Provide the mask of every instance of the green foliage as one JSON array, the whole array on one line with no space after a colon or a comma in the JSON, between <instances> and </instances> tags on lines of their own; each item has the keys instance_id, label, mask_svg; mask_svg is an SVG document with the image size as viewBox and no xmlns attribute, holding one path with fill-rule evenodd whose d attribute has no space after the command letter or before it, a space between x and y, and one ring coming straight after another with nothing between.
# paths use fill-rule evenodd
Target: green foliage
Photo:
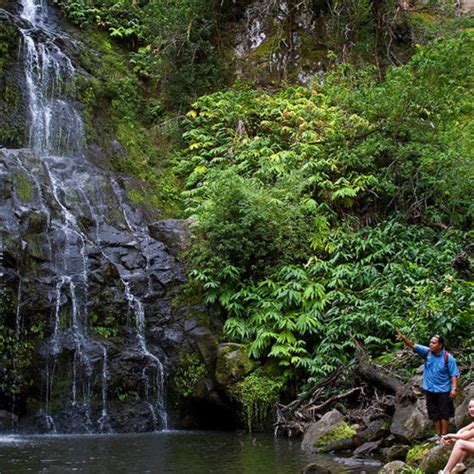
<instances>
[{"instance_id":1,"label":"green foliage","mask_svg":"<svg viewBox=\"0 0 474 474\"><path fill-rule=\"evenodd\" d=\"M77 86L81 102L85 105L84 113L85 117L87 140L89 144L97 144L104 152L104 158L109 158L109 165L114 171L125 174L136 179L127 181L127 193L129 198L146 209L149 214L162 218L163 213L178 214L180 205L178 197L177 182L167 164L167 155L177 133L176 119L171 116L165 119L160 116L161 126L154 125L154 121L160 112L160 102L155 96L146 96L151 93L136 76L124 60L124 53L98 34L90 38L94 43L94 48L100 51L100 56L92 55L83 57L84 67L94 70L94 78L79 78Z\"/></svg>"},{"instance_id":2,"label":"green foliage","mask_svg":"<svg viewBox=\"0 0 474 474\"><path fill-rule=\"evenodd\" d=\"M118 387L117 389L116 387L116 395L118 400L122 402L129 400L133 400L138 401L140 400L140 396L137 391L125 388Z\"/></svg>"},{"instance_id":3,"label":"green foliage","mask_svg":"<svg viewBox=\"0 0 474 474\"><path fill-rule=\"evenodd\" d=\"M224 327L233 338L251 342L250 351L254 357L275 357L284 367L301 367L316 377L329 372L352 357L353 337L361 340L376 353L388 344L396 326L405 328L417 339L427 339L434 330L449 335L451 345L470 345L472 338L467 338L464 329L473 315L469 296L472 292L472 283L455 277L450 263L462 247L462 238L454 233L440 235L431 229L405 225L392 221L373 229L365 228L355 233L334 232L326 237L327 257L312 257L305 266L284 267L264 280L234 294L226 308L230 316Z\"/></svg>"},{"instance_id":4,"label":"green foliage","mask_svg":"<svg viewBox=\"0 0 474 474\"><path fill-rule=\"evenodd\" d=\"M451 263L469 243L461 231L472 222L472 101L469 72L472 66L472 39L469 33L456 38L438 41L426 48L421 47L407 65L389 70L383 81L379 81L375 69L356 70L347 63L326 75L323 86L285 88L274 93L238 89L199 98L187 116L185 138L188 148L176 159L176 170L184 179L187 212L196 218L194 247L190 254L191 276L201 284L207 302L214 303L226 318L225 329L230 339L247 343L254 358L277 360L285 372L319 377L352 358L354 338L361 339L376 357L393 346L394 327L401 327L418 340L427 338L434 329L447 335L451 346L468 347L473 341L464 332L473 313L470 298L472 283L456 273Z\"/></svg>"},{"instance_id":5,"label":"green foliage","mask_svg":"<svg viewBox=\"0 0 474 474\"><path fill-rule=\"evenodd\" d=\"M405 474L424 474L422 470L420 468L408 466L406 466L402 468L402 473Z\"/></svg>"},{"instance_id":6,"label":"green foliage","mask_svg":"<svg viewBox=\"0 0 474 474\"><path fill-rule=\"evenodd\" d=\"M105 338L115 337L119 334L120 326L120 321L114 315L108 314L103 316L96 313L91 313L89 316L89 326L92 332L97 334Z\"/></svg>"},{"instance_id":7,"label":"green foliage","mask_svg":"<svg viewBox=\"0 0 474 474\"><path fill-rule=\"evenodd\" d=\"M326 203L339 214L352 210L364 212L401 209L414 217L455 223L472 218L472 202L469 198L469 188L472 177L472 155L469 150L472 143L472 102L470 92L470 77L472 41L468 34L459 39L440 42L428 49L421 48L408 65L390 70L384 82L377 84L375 71L368 68L358 73L346 64L327 77L324 87L286 89L271 95L254 91L230 91L200 98L190 113L184 138L188 141L188 149L176 168L186 178L188 210L193 213L200 202L207 199L206 192L223 169L231 169L241 176L258 180L267 187L277 187L287 201L294 199L313 207ZM460 174L467 177L461 183L453 183Z\"/></svg>"},{"instance_id":8,"label":"green foliage","mask_svg":"<svg viewBox=\"0 0 474 474\"><path fill-rule=\"evenodd\" d=\"M135 72L140 76L160 85L162 103L167 107L173 108L186 106L198 95L208 91L219 82L220 61L212 41L215 36L217 9L214 0L165 0L138 2L130 0L56 0L70 21L83 28L95 26L106 31L110 36L130 50L129 61Z\"/></svg>"},{"instance_id":9,"label":"green foliage","mask_svg":"<svg viewBox=\"0 0 474 474\"><path fill-rule=\"evenodd\" d=\"M32 381L31 370L35 361L35 349L38 343L44 336L45 329L43 322L39 321L32 324L24 329L12 327L11 322L16 312L14 299L10 293L6 288L0 288L0 348L1 360L0 364L3 370L2 376L0 379L0 398L3 403L7 403L7 400L12 400L23 394L30 388Z\"/></svg>"},{"instance_id":10,"label":"green foliage","mask_svg":"<svg viewBox=\"0 0 474 474\"><path fill-rule=\"evenodd\" d=\"M197 244L193 257L197 267L192 273L192 277L201 282L206 292L206 302L213 303L218 299L223 304L228 303L229 292L236 288L239 281L261 277L267 269L285 258L295 258L294 252L300 251L299 247L305 248L304 232L308 227L305 222L305 213L279 197L278 193L263 189L256 180L242 178L231 172L225 172L214 181L207 198L202 207L196 210L200 217L200 226L197 240L202 236L201 242Z\"/></svg>"},{"instance_id":11,"label":"green foliage","mask_svg":"<svg viewBox=\"0 0 474 474\"><path fill-rule=\"evenodd\" d=\"M282 387L282 382L271 378L253 373L245 378L234 386L232 390L232 394L240 404L242 408L242 414L249 432L256 429L262 429L266 418L270 410L278 400L279 396L279 392Z\"/></svg>"},{"instance_id":12,"label":"green foliage","mask_svg":"<svg viewBox=\"0 0 474 474\"><path fill-rule=\"evenodd\" d=\"M421 444L412 446L408 452L406 460L408 464L415 465L420 463L425 457L433 446L433 444L429 442Z\"/></svg>"},{"instance_id":13,"label":"green foliage","mask_svg":"<svg viewBox=\"0 0 474 474\"><path fill-rule=\"evenodd\" d=\"M181 396L185 398L192 397L195 393L198 383L206 377L207 371L205 366L196 353L192 352L193 353L185 353L181 354L178 360L173 378L174 385Z\"/></svg>"},{"instance_id":14,"label":"green foliage","mask_svg":"<svg viewBox=\"0 0 474 474\"><path fill-rule=\"evenodd\" d=\"M437 13L431 5L429 9L409 12L408 20L414 41L418 44L423 44L441 37L455 37L458 33L460 29L472 27L474 20L466 16L455 15L451 17Z\"/></svg>"}]
</instances>

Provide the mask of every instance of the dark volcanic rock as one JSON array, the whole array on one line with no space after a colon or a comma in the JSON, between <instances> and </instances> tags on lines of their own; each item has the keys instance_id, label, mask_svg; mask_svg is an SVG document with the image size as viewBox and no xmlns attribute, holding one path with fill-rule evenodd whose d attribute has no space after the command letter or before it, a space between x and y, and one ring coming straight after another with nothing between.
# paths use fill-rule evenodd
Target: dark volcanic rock
<instances>
[{"instance_id":1,"label":"dark volcanic rock","mask_svg":"<svg viewBox=\"0 0 474 474\"><path fill-rule=\"evenodd\" d=\"M186 221L173 219L166 220L155 222L149 226L150 235L159 240L163 241L169 248L171 253L175 255L189 247L190 243L190 231L188 223Z\"/></svg>"},{"instance_id":2,"label":"dark volcanic rock","mask_svg":"<svg viewBox=\"0 0 474 474\"><path fill-rule=\"evenodd\" d=\"M1 411L0 409L0 432L8 432L13 430L16 428L18 421L18 417L12 413L2 409Z\"/></svg>"}]
</instances>

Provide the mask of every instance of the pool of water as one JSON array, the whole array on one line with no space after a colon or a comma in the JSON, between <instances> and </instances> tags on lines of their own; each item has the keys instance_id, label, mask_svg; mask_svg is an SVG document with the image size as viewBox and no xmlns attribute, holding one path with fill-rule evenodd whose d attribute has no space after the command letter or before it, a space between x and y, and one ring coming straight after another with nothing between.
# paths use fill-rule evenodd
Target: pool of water
<instances>
[{"instance_id":1,"label":"pool of water","mask_svg":"<svg viewBox=\"0 0 474 474\"><path fill-rule=\"evenodd\" d=\"M211 473L222 474L293 474L300 473L303 467L310 463L316 463L329 469L334 473L376 473L379 465L370 461L355 462L335 457L312 454L301 450L299 441L290 441L286 439L276 439L268 434L248 434L224 432L173 431L139 434L16 436L0 435L0 474L35 472L39 473L58 473L75 472L100 474L109 473L154 473L197 474Z\"/></svg>"}]
</instances>

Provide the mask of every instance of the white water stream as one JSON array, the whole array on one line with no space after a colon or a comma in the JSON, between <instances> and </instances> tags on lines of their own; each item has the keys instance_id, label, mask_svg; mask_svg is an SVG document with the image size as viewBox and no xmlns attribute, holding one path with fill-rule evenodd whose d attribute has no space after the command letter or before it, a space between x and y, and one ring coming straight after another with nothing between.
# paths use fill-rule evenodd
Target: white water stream
<instances>
[{"instance_id":1,"label":"white water stream","mask_svg":"<svg viewBox=\"0 0 474 474\"><path fill-rule=\"evenodd\" d=\"M50 430L55 432L55 422L50 411L54 392L57 360L65 350L72 352L70 406L85 419L86 429L90 432L96 425L100 431L109 431L108 396L109 360L107 344L92 338L89 329L89 306L90 252L98 253L114 266L123 285L124 297L135 319L135 349L148 361L142 372L144 400L151 408L156 429L168 427L164 398L165 369L161 360L149 350L145 336L145 309L143 303L132 290L133 271L127 269L108 256L101 247L99 228L107 222L107 210L111 203L104 203L100 189L104 186L112 188L116 198L115 206L120 209L132 240L138 242L146 263L145 273L149 268L149 256L147 252L150 237L146 228L137 223L119 185L102 171L87 161L82 150L85 139L83 119L68 94L76 73L72 60L57 46L58 33L46 2L39 0L21 0L21 16L25 25L21 30L25 82L30 115L29 136L29 147L33 153L33 158L13 150L6 150L33 185L34 201L37 208L46 218L46 224L54 233L54 245L50 239L45 244L47 256L54 264L56 278L50 290L51 308L51 332L47 366L45 370L45 418ZM100 384L101 410L96 420L92 420L91 400L93 383ZM22 324L21 315L23 292L22 277L20 273L15 329L17 338L21 338ZM89 221L95 224L95 235L85 233L75 212L79 208L87 213ZM38 179L39 174L43 177L43 183Z\"/></svg>"}]
</instances>

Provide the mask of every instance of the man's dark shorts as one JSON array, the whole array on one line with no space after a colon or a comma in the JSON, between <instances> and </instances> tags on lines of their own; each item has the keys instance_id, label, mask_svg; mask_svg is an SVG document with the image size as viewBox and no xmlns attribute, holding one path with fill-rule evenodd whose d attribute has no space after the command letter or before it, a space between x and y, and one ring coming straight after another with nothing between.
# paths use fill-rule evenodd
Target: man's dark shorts
<instances>
[{"instance_id":1,"label":"man's dark shorts","mask_svg":"<svg viewBox=\"0 0 474 474\"><path fill-rule=\"evenodd\" d=\"M434 420L447 419L454 417L454 409L453 400L449 396L449 392L441 392L439 393L426 391L426 400L428 415L430 420Z\"/></svg>"}]
</instances>

